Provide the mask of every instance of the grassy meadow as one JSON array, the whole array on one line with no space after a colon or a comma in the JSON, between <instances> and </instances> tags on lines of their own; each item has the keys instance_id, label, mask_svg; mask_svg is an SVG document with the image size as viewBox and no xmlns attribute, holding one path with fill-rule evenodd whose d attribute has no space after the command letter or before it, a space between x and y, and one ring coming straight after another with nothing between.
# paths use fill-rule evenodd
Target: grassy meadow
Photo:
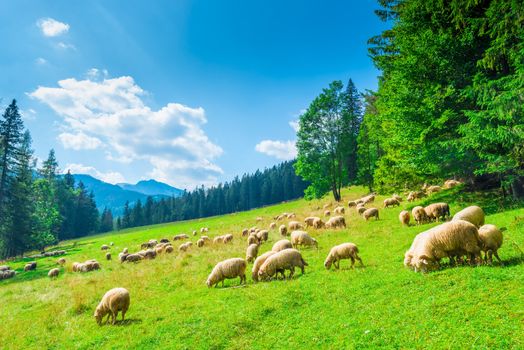
<instances>
[{"instance_id":1,"label":"grassy meadow","mask_svg":"<svg viewBox=\"0 0 524 350\"><path fill-rule=\"evenodd\" d=\"M283 212L295 212L298 220L311 215L322 216L322 206L331 200L313 201L298 200L241 213L184 222L144 227L63 242L60 247L67 250L67 263L57 279L49 280L46 272L55 265L57 257L38 259L37 271L22 272L25 261L20 260L7 263L20 272L13 279L0 281L0 349L9 349L278 349L293 348L354 349L524 349L524 208L502 210L496 196L464 195L460 189L453 189L419 202L424 204L444 200L450 202L452 214L471 203L483 205L488 215L485 221L507 229L499 254L504 262L504 267L495 262L493 266L445 268L429 274L419 274L403 267L403 258L415 235L433 225L402 227L397 217L402 208L411 208L418 203L402 202L400 208L382 209L383 196L378 196L373 206L380 208L380 220L366 222L351 208L346 210L347 230L307 230L319 241L319 249L300 249L309 265L304 276L297 270L295 279L256 283L250 279L252 263L248 265L248 284L238 288L238 280L226 280L226 288L207 288L205 281L213 266L222 259L245 256L246 239L241 236L242 228L255 226L267 228L273 217ZM131 252L138 251L142 242L191 232L203 226L210 227L209 237L232 232L235 237L231 245L193 247L186 253L175 252L135 264L120 264L116 256L126 246ZM126 287L131 293L131 305L125 322L112 326L97 326L93 316L94 310L104 293L113 287ZM352 242L358 245L365 266L349 269L349 260L341 261L341 270L326 270L322 264L331 247L344 242ZM83 274L70 272L72 262L96 258L103 265L101 270ZM344 190L344 203L367 193L363 187ZM270 240L262 245L260 253L270 250L273 243L280 238L278 232L270 231ZM105 261L101 245L113 242L113 261ZM255 221L257 216L265 218L260 224Z\"/></svg>"}]
</instances>

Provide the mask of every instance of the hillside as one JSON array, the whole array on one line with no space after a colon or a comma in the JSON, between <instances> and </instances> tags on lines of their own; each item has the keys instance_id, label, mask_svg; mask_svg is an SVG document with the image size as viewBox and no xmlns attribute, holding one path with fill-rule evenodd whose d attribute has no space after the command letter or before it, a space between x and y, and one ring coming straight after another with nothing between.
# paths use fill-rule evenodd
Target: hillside
<instances>
[{"instance_id":1,"label":"hillside","mask_svg":"<svg viewBox=\"0 0 524 350\"><path fill-rule=\"evenodd\" d=\"M177 197L183 194L183 190L173 187L167 184L152 179L148 180L144 180L140 181L135 184L123 183L119 183L116 185L125 190L137 192L147 195L152 196L164 195L165 196L173 196Z\"/></svg>"},{"instance_id":2,"label":"hillside","mask_svg":"<svg viewBox=\"0 0 524 350\"><path fill-rule=\"evenodd\" d=\"M207 288L204 281L217 261L232 257L244 257L246 244L240 233L244 227L268 227L273 217L283 212L295 212L299 221L312 214L321 216L323 204L332 200L310 201L298 200L241 213L170 224L152 226L84 238L76 242L63 242L60 246L68 251L66 268L56 280L49 280L46 275L57 258L39 258L37 271L19 273L14 279L0 281L0 298L3 306L0 315L0 343L3 349L40 348L90 349L94 347L108 349L136 349L151 348L174 349L219 349L318 348L327 349L380 348L441 349L445 348L522 349L524 329L524 269L522 248L524 244L524 208L502 211L495 196L462 194L458 188L428 198L422 204L444 200L450 203L452 214L472 203L484 206L488 215L485 222L506 228L504 246L498 251L505 265L444 268L433 273L419 274L403 267L403 256L416 234L435 225L402 227L398 220L399 211L420 204L403 202L399 208L381 209L383 196L378 196L373 206L380 207L380 220L366 222L351 208L346 208L347 230L307 230L319 241L319 248L300 249L309 265L304 276L298 270L295 279L253 283L248 269L248 285L238 288L238 279L225 281L226 288ZM105 261L100 245L115 242L111 250L114 257L125 247L137 252L141 242L190 232L204 226L210 227L209 237L231 232L235 237L231 245L192 247L186 254L178 252L135 264L120 264L117 260ZM99 327L92 316L95 308L105 291L118 286L127 288L131 295L131 306L124 323ZM341 261L341 270L326 270L322 264L331 246L348 241L357 244L365 266L349 269L347 260ZM102 270L83 274L70 272L71 262L97 258L102 264ZM343 191L344 201L361 197L366 191L362 187ZM262 245L260 253L267 251L280 236L276 231L270 231L270 240ZM8 263L21 272L24 261ZM262 217L263 221L257 224L256 217Z\"/></svg>"}]
</instances>

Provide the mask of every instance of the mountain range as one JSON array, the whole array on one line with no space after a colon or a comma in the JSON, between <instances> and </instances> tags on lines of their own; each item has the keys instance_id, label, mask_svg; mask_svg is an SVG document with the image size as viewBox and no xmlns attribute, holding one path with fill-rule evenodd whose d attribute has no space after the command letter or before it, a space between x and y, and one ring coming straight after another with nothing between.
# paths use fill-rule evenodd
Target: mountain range
<instances>
[{"instance_id":1,"label":"mountain range","mask_svg":"<svg viewBox=\"0 0 524 350\"><path fill-rule=\"evenodd\" d=\"M105 207L110 208L114 216L122 215L126 201L129 201L131 206L139 200L144 203L148 196L158 199L173 196L177 197L182 195L185 191L155 180L142 180L135 184L121 183L114 185L85 174L73 174L76 183L82 182L88 191L93 191L98 208L101 212Z\"/></svg>"}]
</instances>

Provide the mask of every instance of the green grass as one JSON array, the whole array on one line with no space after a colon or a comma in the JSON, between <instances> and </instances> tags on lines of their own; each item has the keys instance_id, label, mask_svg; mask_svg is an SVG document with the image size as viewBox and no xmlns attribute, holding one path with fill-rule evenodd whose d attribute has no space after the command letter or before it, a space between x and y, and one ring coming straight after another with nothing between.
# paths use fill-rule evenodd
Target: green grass
<instances>
[{"instance_id":1,"label":"green grass","mask_svg":"<svg viewBox=\"0 0 524 350\"><path fill-rule=\"evenodd\" d=\"M311 214L320 214L325 201L295 201L242 213L199 220L154 226L90 237L62 244L68 249L66 271L72 262L95 258L101 262L102 270L84 274L63 271L57 280L49 280L46 275L57 258L39 259L37 271L22 272L13 279L0 282L0 349L142 349L146 348L175 349L267 349L272 348L385 349L524 349L524 262L521 250L524 246L524 209L492 210L486 221L506 228L504 246L498 251L506 266L494 266L446 268L430 274L418 274L403 267L403 257L414 236L432 225L402 227L397 219L400 209L414 206L403 201L401 208L380 210L381 220L366 222L350 209L346 214L348 229L309 231L319 242L319 249L301 249L309 266L302 277L298 271L294 280L276 281L254 284L249 275L247 287L236 287L239 279L226 281L226 288L206 288L205 281L215 262L232 257L244 257L246 244L240 233L242 228L256 225L255 218L262 215L264 222L258 226L268 227L272 217L282 212L295 212L300 220ZM194 247L184 254L176 253L136 264L123 264L105 261L100 245L115 242L112 252L115 257L124 246L135 252L141 242L190 232L203 226L210 227L209 237L230 232L235 235L234 244L225 246ZM116 286L126 287L131 293L131 306L125 323L99 327L93 317L94 309L105 291ZM353 242L358 244L365 267L351 270L346 259L341 264L341 270L325 271L323 262L330 248L342 242ZM448 198L453 213L469 203L475 203L475 197L462 195L459 190L438 195L435 199ZM362 187L343 192L345 202L366 193ZM269 241L261 247L261 253L267 251L279 237L277 232L271 232ZM21 271L25 261L17 261L9 264ZM379 208L384 197L379 196L374 204Z\"/></svg>"}]
</instances>

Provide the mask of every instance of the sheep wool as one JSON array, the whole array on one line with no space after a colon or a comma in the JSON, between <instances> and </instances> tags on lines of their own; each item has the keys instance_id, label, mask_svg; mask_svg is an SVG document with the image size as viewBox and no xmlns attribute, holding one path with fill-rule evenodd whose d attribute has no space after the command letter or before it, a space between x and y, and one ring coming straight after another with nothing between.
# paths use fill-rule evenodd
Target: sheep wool
<instances>
[{"instance_id":1,"label":"sheep wool","mask_svg":"<svg viewBox=\"0 0 524 350\"><path fill-rule=\"evenodd\" d=\"M409 226L410 220L410 215L409 211L405 210L404 210L400 212L399 217L399 221L404 225Z\"/></svg>"},{"instance_id":2,"label":"sheep wool","mask_svg":"<svg viewBox=\"0 0 524 350\"><path fill-rule=\"evenodd\" d=\"M452 220L464 220L470 222L478 228L485 224L485 216L484 212L481 207L475 206L470 206L458 212L453 216Z\"/></svg>"},{"instance_id":3,"label":"sheep wool","mask_svg":"<svg viewBox=\"0 0 524 350\"><path fill-rule=\"evenodd\" d=\"M52 278L54 277L58 277L59 273L59 269L58 268L54 268L50 270L49 269L48 276L48 277Z\"/></svg>"},{"instance_id":4,"label":"sheep wool","mask_svg":"<svg viewBox=\"0 0 524 350\"><path fill-rule=\"evenodd\" d=\"M278 252L285 249L292 248L293 248L292 244L289 240L285 239L283 239L278 241L273 245L272 250L274 252Z\"/></svg>"},{"instance_id":5,"label":"sheep wool","mask_svg":"<svg viewBox=\"0 0 524 350\"><path fill-rule=\"evenodd\" d=\"M484 259L488 264L492 264L492 255L494 255L501 264L503 262L498 255L498 249L502 246L503 238L502 231L498 229L495 225L487 224L480 227L478 231L481 243L481 249L485 254Z\"/></svg>"},{"instance_id":6,"label":"sheep wool","mask_svg":"<svg viewBox=\"0 0 524 350\"><path fill-rule=\"evenodd\" d=\"M258 272L263 263L272 255L276 253L275 251L271 250L257 257L254 262L252 269L252 279L256 282L258 282Z\"/></svg>"},{"instance_id":7,"label":"sheep wool","mask_svg":"<svg viewBox=\"0 0 524 350\"><path fill-rule=\"evenodd\" d=\"M124 288L114 288L105 293L101 301L98 305L95 311L94 316L98 325L102 325L102 320L105 315L108 315L106 322L107 323L111 317L111 324L114 325L116 321L119 311L123 312L122 313L122 321L126 320L125 319L125 315L129 308L130 304L130 295L128 290Z\"/></svg>"},{"instance_id":8,"label":"sheep wool","mask_svg":"<svg viewBox=\"0 0 524 350\"><path fill-rule=\"evenodd\" d=\"M258 255L259 245L257 244L251 244L247 247L246 252L246 261L249 263L253 262L257 257Z\"/></svg>"},{"instance_id":9,"label":"sheep wool","mask_svg":"<svg viewBox=\"0 0 524 350\"><path fill-rule=\"evenodd\" d=\"M333 216L335 217L331 217L326 223L325 226L328 228L333 228L331 229L340 228L346 228L346 224L345 219L343 216Z\"/></svg>"},{"instance_id":10,"label":"sheep wool","mask_svg":"<svg viewBox=\"0 0 524 350\"><path fill-rule=\"evenodd\" d=\"M210 274L207 279L206 284L208 287L217 286L221 281L224 287L224 279L233 279L239 277L240 279L240 284L245 283L246 281L245 271L247 266L247 264L245 260L241 258L232 258L220 262L215 266Z\"/></svg>"},{"instance_id":11,"label":"sheep wool","mask_svg":"<svg viewBox=\"0 0 524 350\"><path fill-rule=\"evenodd\" d=\"M285 278L285 270L290 270L289 278L293 277L296 267L300 267L302 274L306 273L304 267L308 265L304 260L301 254L298 250L294 249L286 249L269 256L267 259L260 267L258 273L259 279L266 280L279 273Z\"/></svg>"},{"instance_id":12,"label":"sheep wool","mask_svg":"<svg viewBox=\"0 0 524 350\"><path fill-rule=\"evenodd\" d=\"M379 213L378 209L374 208L369 208L362 213L363 218L367 221L369 220L369 218L375 217L376 220L379 220Z\"/></svg>"},{"instance_id":13,"label":"sheep wool","mask_svg":"<svg viewBox=\"0 0 524 350\"><path fill-rule=\"evenodd\" d=\"M331 265L334 265L336 269L339 269L340 260L345 259L351 259L351 267L354 267L355 260L359 261L362 266L363 264L361 259L358 255L359 251L357 246L352 243L343 243L333 247L330 251L324 263L325 268L329 270L331 267Z\"/></svg>"},{"instance_id":14,"label":"sheep wool","mask_svg":"<svg viewBox=\"0 0 524 350\"><path fill-rule=\"evenodd\" d=\"M293 248L296 248L300 246L314 246L318 249L318 244L316 240L310 236L307 232L303 231L293 231L291 234L291 241Z\"/></svg>"}]
</instances>

